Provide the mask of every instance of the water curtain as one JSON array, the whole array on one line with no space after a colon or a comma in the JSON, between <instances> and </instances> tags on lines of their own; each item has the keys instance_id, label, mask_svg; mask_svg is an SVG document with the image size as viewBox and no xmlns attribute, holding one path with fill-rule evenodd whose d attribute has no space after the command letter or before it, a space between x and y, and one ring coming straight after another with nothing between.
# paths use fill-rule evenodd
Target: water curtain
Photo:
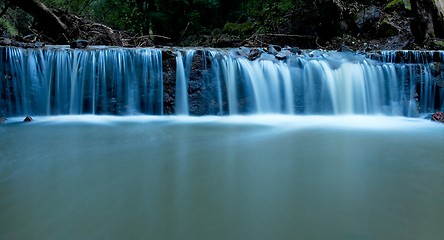
<instances>
[{"instance_id":1,"label":"water curtain","mask_svg":"<svg viewBox=\"0 0 444 240\"><path fill-rule=\"evenodd\" d=\"M279 59L274 55L264 52L254 60L249 60L244 49L223 50L219 49L169 49L137 48L133 49L96 47L86 50L74 50L62 47L50 47L43 49L26 49L7 47L1 49L0 115L9 116L32 115L97 114L130 115L138 114L159 115L168 114L191 115L279 114L359 114L372 115L377 114L416 117L436 111L444 111L444 53L436 51L431 52L411 51L383 51L376 53L366 54L319 51L305 51L298 54L283 50ZM165 96L166 86L164 76L173 76L175 85L171 95ZM164 61L174 61L175 68L165 68ZM161 57L168 50L173 57Z\"/></svg>"}]
</instances>

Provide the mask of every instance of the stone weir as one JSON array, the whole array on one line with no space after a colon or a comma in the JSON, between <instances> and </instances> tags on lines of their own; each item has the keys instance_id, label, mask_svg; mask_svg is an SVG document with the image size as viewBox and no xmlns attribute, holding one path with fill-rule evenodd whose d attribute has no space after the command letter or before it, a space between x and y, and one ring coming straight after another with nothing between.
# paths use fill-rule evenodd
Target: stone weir
<instances>
[{"instance_id":1,"label":"stone weir","mask_svg":"<svg viewBox=\"0 0 444 240\"><path fill-rule=\"evenodd\" d=\"M0 116L90 114L133 115L137 114L160 115L198 115L271 114L330 114L371 114L417 117L444 110L444 51L384 51L368 53L342 52L271 47L265 49L253 48L225 49L133 48L94 47L81 50L62 46L49 46L39 49L26 49L11 47L0 47Z\"/></svg>"}]
</instances>

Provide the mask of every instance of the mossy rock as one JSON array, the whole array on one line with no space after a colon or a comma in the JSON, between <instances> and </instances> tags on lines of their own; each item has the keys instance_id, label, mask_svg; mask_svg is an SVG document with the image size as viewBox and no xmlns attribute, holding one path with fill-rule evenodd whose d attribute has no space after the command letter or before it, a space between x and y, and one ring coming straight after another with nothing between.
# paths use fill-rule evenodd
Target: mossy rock
<instances>
[{"instance_id":1,"label":"mossy rock","mask_svg":"<svg viewBox=\"0 0 444 240\"><path fill-rule=\"evenodd\" d=\"M399 30L394 24L390 22L386 19L383 19L380 24L378 30L379 35L382 37L391 37L399 34Z\"/></svg>"},{"instance_id":2,"label":"mossy rock","mask_svg":"<svg viewBox=\"0 0 444 240\"><path fill-rule=\"evenodd\" d=\"M393 0L387 4L384 9L385 12L391 12L399 10L411 10L411 7L410 0Z\"/></svg>"},{"instance_id":3,"label":"mossy rock","mask_svg":"<svg viewBox=\"0 0 444 240\"><path fill-rule=\"evenodd\" d=\"M438 50L444 50L444 40L443 40L439 39L441 40L436 40L431 43L433 44L431 44L433 49Z\"/></svg>"}]
</instances>

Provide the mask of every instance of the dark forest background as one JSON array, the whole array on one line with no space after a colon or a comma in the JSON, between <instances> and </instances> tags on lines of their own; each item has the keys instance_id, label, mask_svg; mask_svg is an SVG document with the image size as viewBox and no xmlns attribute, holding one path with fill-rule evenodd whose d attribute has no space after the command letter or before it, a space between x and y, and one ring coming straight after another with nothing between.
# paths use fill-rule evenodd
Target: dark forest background
<instances>
[{"instance_id":1,"label":"dark forest background","mask_svg":"<svg viewBox=\"0 0 444 240\"><path fill-rule=\"evenodd\" d=\"M0 28L3 38L18 39L22 41L42 41L51 43L64 44L79 38L90 40L91 44L134 46L168 45L183 46L207 46L220 47L253 46L272 44L299 46L305 48L337 48L344 45L356 48L383 49L430 48L444 48L444 31L442 2L435 0L381 0L377 1L367 0L182 0L1 0L0 5Z\"/></svg>"}]
</instances>

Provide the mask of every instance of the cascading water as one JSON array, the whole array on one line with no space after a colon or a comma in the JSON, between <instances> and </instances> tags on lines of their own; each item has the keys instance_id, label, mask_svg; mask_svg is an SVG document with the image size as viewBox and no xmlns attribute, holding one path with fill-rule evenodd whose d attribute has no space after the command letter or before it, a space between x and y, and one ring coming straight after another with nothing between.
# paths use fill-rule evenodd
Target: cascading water
<instances>
[{"instance_id":1,"label":"cascading water","mask_svg":"<svg viewBox=\"0 0 444 240\"><path fill-rule=\"evenodd\" d=\"M185 56L182 56L181 52L179 51L176 52L176 89L175 110L176 115L189 115L188 92L188 84L190 75L192 60L195 50L190 50L186 52Z\"/></svg>"},{"instance_id":2,"label":"cascading water","mask_svg":"<svg viewBox=\"0 0 444 240\"><path fill-rule=\"evenodd\" d=\"M74 50L63 47L47 47L43 49L0 48L0 239L141 239L419 239L444 239L444 125L420 118L388 117L378 115L420 116L443 108L444 62L441 52L388 52L361 54L314 51L297 54L285 49L274 56L256 49L132 49L93 47L86 50ZM34 123L22 123L24 115L32 115ZM219 117L191 117L187 115L238 115Z\"/></svg>"},{"instance_id":3,"label":"cascading water","mask_svg":"<svg viewBox=\"0 0 444 240\"><path fill-rule=\"evenodd\" d=\"M62 48L36 49L2 48L1 57L0 74L4 77L0 84L0 110L6 115L26 115L95 114L132 114L136 113L153 114L163 114L162 58L160 49L124 49L114 48L94 49L85 51Z\"/></svg>"},{"instance_id":4,"label":"cascading water","mask_svg":"<svg viewBox=\"0 0 444 240\"><path fill-rule=\"evenodd\" d=\"M235 53L228 54L219 52L213 54L213 74L226 85L226 96L219 99L227 99L229 108L225 111L231 114L248 113L312 114L381 114L388 115L417 116L421 113L427 113L442 109L444 93L442 89L443 77L439 68L444 58L439 58L437 62L430 63L422 61L418 58L411 59L405 63L397 63L390 60L395 52L382 52L382 58L377 61L360 54L331 52L315 52L310 55L287 55L286 60L280 61L270 54L263 53L261 57L254 61L250 61L243 57L234 57ZM435 75L430 73L435 66Z\"/></svg>"},{"instance_id":5,"label":"cascading water","mask_svg":"<svg viewBox=\"0 0 444 240\"><path fill-rule=\"evenodd\" d=\"M443 109L444 93L443 52L383 51L378 54L362 54L316 51L299 54L282 51L285 57L279 60L273 55L264 53L254 61L249 60L238 50L201 50L187 49L175 51L176 69L167 71L175 71L175 94L173 102L173 111L165 114L192 115L224 115L265 113L282 114L370 114L397 115L413 117ZM146 49L96 48L85 50L74 50L63 48L50 47L45 49L28 50L15 48L1 48L2 63L0 67L0 73L4 78L0 85L0 111L6 116L25 115L95 114L116 114L121 115L136 114L163 115L166 103L163 97L164 90L162 52L170 50ZM196 57L201 59L200 63L195 62Z\"/></svg>"}]
</instances>

